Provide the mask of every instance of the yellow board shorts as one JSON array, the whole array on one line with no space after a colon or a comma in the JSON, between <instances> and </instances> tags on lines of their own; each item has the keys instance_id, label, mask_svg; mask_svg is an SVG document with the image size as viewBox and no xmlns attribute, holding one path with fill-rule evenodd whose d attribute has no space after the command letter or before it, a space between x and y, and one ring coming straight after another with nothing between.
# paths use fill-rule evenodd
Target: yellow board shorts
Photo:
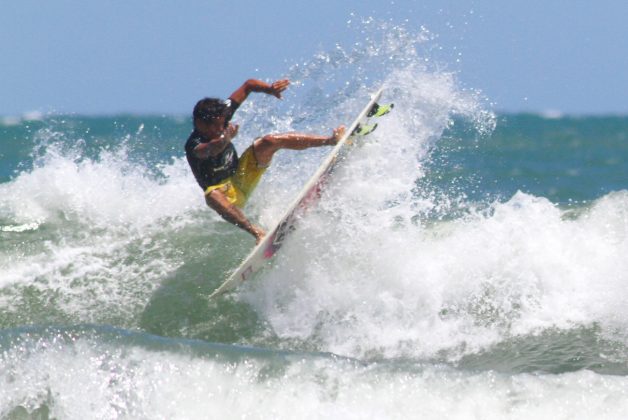
<instances>
[{"instance_id":1,"label":"yellow board shorts","mask_svg":"<svg viewBox=\"0 0 628 420\"><path fill-rule=\"evenodd\" d=\"M204 193L206 196L213 191L217 189L223 192L227 198L229 202L239 207L243 207L248 199L250 195L257 185L268 166L259 166L252 145L246 149L244 153L240 156L236 173L219 184L214 185L207 187Z\"/></svg>"}]
</instances>

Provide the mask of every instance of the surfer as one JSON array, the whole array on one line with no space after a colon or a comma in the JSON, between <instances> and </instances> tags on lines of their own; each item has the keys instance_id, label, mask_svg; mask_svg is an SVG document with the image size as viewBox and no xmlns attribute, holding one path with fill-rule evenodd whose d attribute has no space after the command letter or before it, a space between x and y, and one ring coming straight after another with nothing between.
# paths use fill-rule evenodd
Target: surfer
<instances>
[{"instance_id":1,"label":"surfer","mask_svg":"<svg viewBox=\"0 0 628 420\"><path fill-rule=\"evenodd\" d=\"M282 99L282 93L290 84L289 80L279 80L271 84L258 80L250 79L230 95L229 99L205 98L198 101L193 110L193 124L194 128L185 145L186 157L196 179L203 190L207 205L227 221L243 229L255 237L256 243L260 243L265 234L263 229L251 223L241 210L263 174L270 164L274 153L282 149L301 150L311 147L334 145L340 140L345 130L344 125L334 129L331 136L315 135L300 133L269 134L256 138L240 157L232 143L232 139L238 134L239 126L230 122L235 112L251 92L261 92Z\"/></svg>"}]
</instances>

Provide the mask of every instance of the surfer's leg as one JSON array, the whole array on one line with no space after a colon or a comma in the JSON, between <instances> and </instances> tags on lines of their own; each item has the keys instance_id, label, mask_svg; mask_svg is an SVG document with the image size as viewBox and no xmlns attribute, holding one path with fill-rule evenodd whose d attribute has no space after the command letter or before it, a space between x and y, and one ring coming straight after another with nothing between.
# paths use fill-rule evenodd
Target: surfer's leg
<instances>
[{"instance_id":1,"label":"surfer's leg","mask_svg":"<svg viewBox=\"0 0 628 420\"><path fill-rule=\"evenodd\" d=\"M262 176L266 170L267 166L260 165L254 153L253 146L249 146L240 157L238 167L233 179L235 185L240 192L243 199L242 204L246 201L259 182Z\"/></svg>"},{"instance_id":2,"label":"surfer's leg","mask_svg":"<svg viewBox=\"0 0 628 420\"><path fill-rule=\"evenodd\" d=\"M329 136L314 135L301 133L270 134L257 139L253 144L255 156L259 165L264 166L269 165L275 152L282 149L301 150L309 148L336 144L344 134L345 130L345 126L341 126L333 130L333 134Z\"/></svg>"},{"instance_id":3,"label":"surfer's leg","mask_svg":"<svg viewBox=\"0 0 628 420\"><path fill-rule=\"evenodd\" d=\"M221 189L217 188L208 192L205 196L206 202L208 206L216 211L222 218L248 232L255 237L256 243L260 243L265 233L261 228L251 223L244 214L241 209L232 203L229 198Z\"/></svg>"}]
</instances>

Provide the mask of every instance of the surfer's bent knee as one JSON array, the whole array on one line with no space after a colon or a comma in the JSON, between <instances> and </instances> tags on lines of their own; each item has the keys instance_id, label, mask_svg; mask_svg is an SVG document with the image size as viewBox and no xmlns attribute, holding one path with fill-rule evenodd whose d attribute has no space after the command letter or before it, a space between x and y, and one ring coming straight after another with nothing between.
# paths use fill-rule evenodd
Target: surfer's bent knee
<instances>
[{"instance_id":1,"label":"surfer's bent knee","mask_svg":"<svg viewBox=\"0 0 628 420\"><path fill-rule=\"evenodd\" d=\"M254 152L260 151L261 152L276 151L278 148L278 144L277 140L275 136L271 134L268 134L263 136L256 139L253 143L254 148Z\"/></svg>"},{"instance_id":2,"label":"surfer's bent knee","mask_svg":"<svg viewBox=\"0 0 628 420\"><path fill-rule=\"evenodd\" d=\"M253 142L252 146L253 154L257 163L259 168L264 168L269 166L273 156L279 149L278 145L277 138L271 134L266 135L258 138Z\"/></svg>"}]
</instances>

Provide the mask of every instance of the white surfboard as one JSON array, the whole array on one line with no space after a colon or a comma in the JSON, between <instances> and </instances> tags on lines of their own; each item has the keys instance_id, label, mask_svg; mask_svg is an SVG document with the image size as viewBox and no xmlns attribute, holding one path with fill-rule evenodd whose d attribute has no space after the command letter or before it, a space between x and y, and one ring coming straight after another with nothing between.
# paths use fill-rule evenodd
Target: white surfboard
<instances>
[{"instance_id":1,"label":"white surfboard","mask_svg":"<svg viewBox=\"0 0 628 420\"><path fill-rule=\"evenodd\" d=\"M358 132L360 127L365 124L368 115L379 99L384 88L378 90L350 126L346 129L345 133L306 184L286 211L273 228L268 230L266 235L241 264L209 297L211 299L237 287L240 283L250 279L254 273L262 269L276 253L289 233L293 230L297 218L319 198L321 189L331 172L348 150L351 142L347 141Z\"/></svg>"}]
</instances>

